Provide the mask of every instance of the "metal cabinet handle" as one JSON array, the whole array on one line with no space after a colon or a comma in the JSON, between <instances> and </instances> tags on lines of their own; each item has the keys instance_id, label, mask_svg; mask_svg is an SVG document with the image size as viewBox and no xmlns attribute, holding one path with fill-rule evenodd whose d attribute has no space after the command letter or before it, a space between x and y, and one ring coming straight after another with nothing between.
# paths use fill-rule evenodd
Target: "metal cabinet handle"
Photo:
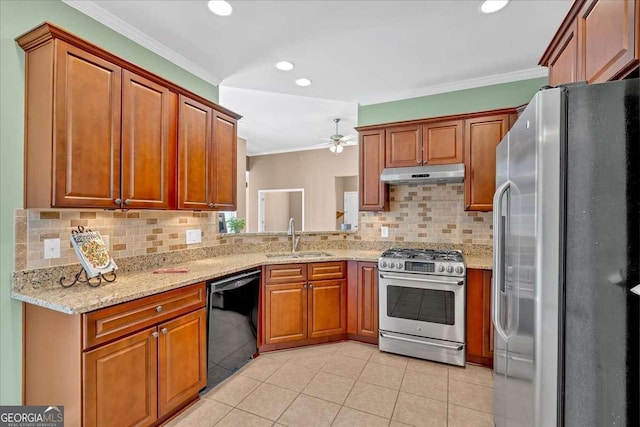
<instances>
[{"instance_id":1,"label":"metal cabinet handle","mask_svg":"<svg viewBox=\"0 0 640 427\"><path fill-rule=\"evenodd\" d=\"M156 310L159 314L163 309L164 308L160 305L156 307Z\"/></svg>"},{"instance_id":2,"label":"metal cabinet handle","mask_svg":"<svg viewBox=\"0 0 640 427\"><path fill-rule=\"evenodd\" d=\"M213 203L209 203L209 208L214 208L215 206L215 204Z\"/></svg>"},{"instance_id":3,"label":"metal cabinet handle","mask_svg":"<svg viewBox=\"0 0 640 427\"><path fill-rule=\"evenodd\" d=\"M166 328L162 328L161 330L162 334L166 335L168 333L168 329Z\"/></svg>"},{"instance_id":4,"label":"metal cabinet handle","mask_svg":"<svg viewBox=\"0 0 640 427\"><path fill-rule=\"evenodd\" d=\"M152 333L152 337L155 338L157 338L159 334L157 333L159 332L155 331Z\"/></svg>"},{"instance_id":5,"label":"metal cabinet handle","mask_svg":"<svg viewBox=\"0 0 640 427\"><path fill-rule=\"evenodd\" d=\"M115 204L120 205L122 203L122 199L120 198L116 198L114 201Z\"/></svg>"},{"instance_id":6,"label":"metal cabinet handle","mask_svg":"<svg viewBox=\"0 0 640 427\"><path fill-rule=\"evenodd\" d=\"M305 290L307 288L307 284L304 284L303 287Z\"/></svg>"},{"instance_id":7,"label":"metal cabinet handle","mask_svg":"<svg viewBox=\"0 0 640 427\"><path fill-rule=\"evenodd\" d=\"M309 284L309 288L313 288L313 285L311 284Z\"/></svg>"},{"instance_id":8,"label":"metal cabinet handle","mask_svg":"<svg viewBox=\"0 0 640 427\"><path fill-rule=\"evenodd\" d=\"M132 203L131 199L127 199L124 201L125 205L130 205Z\"/></svg>"}]
</instances>

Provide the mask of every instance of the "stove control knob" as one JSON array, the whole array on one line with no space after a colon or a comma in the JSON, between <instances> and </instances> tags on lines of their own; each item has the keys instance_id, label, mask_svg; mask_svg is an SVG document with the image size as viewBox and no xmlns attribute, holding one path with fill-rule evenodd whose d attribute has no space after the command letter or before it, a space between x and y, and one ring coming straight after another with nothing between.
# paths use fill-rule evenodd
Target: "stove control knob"
<instances>
[{"instance_id":1,"label":"stove control knob","mask_svg":"<svg viewBox=\"0 0 640 427\"><path fill-rule=\"evenodd\" d=\"M462 274L463 272L463 268L462 266L458 266L455 268L455 272L458 274Z\"/></svg>"},{"instance_id":2,"label":"stove control knob","mask_svg":"<svg viewBox=\"0 0 640 427\"><path fill-rule=\"evenodd\" d=\"M438 270L440 272L444 272L445 270L445 269L444 265L439 265Z\"/></svg>"},{"instance_id":3,"label":"stove control knob","mask_svg":"<svg viewBox=\"0 0 640 427\"><path fill-rule=\"evenodd\" d=\"M395 265L392 261L389 266L391 268L395 268Z\"/></svg>"},{"instance_id":4,"label":"stove control knob","mask_svg":"<svg viewBox=\"0 0 640 427\"><path fill-rule=\"evenodd\" d=\"M447 270L448 273L452 273L454 271L453 266L448 266L446 270Z\"/></svg>"},{"instance_id":5,"label":"stove control knob","mask_svg":"<svg viewBox=\"0 0 640 427\"><path fill-rule=\"evenodd\" d=\"M387 262L386 261L382 261L381 263L381 267L384 268L388 267L387 266Z\"/></svg>"},{"instance_id":6,"label":"stove control knob","mask_svg":"<svg viewBox=\"0 0 640 427\"><path fill-rule=\"evenodd\" d=\"M402 263L398 263L397 265L397 269L402 269L403 267Z\"/></svg>"}]
</instances>

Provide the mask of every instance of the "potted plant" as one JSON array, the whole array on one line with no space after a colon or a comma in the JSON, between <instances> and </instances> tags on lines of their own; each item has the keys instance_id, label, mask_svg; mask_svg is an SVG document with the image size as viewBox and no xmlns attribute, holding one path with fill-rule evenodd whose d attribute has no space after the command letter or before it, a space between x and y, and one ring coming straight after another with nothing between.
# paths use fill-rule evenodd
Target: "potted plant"
<instances>
[{"instance_id":1,"label":"potted plant","mask_svg":"<svg viewBox=\"0 0 640 427\"><path fill-rule=\"evenodd\" d=\"M242 231L245 227L246 223L246 220L241 218L235 218L235 217L227 220L227 224L228 230L231 233L238 233Z\"/></svg>"}]
</instances>

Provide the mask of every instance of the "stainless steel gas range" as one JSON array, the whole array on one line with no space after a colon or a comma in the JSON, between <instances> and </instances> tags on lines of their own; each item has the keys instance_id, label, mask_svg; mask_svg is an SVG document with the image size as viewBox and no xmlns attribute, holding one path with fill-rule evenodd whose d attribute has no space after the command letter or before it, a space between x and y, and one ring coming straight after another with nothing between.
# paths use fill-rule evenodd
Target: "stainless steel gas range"
<instances>
[{"instance_id":1,"label":"stainless steel gas range","mask_svg":"<svg viewBox=\"0 0 640 427\"><path fill-rule=\"evenodd\" d=\"M445 251L414 249L389 249L381 255L378 262L379 272L379 349L384 351L462 366L465 365L466 266L461 251Z\"/></svg>"}]
</instances>

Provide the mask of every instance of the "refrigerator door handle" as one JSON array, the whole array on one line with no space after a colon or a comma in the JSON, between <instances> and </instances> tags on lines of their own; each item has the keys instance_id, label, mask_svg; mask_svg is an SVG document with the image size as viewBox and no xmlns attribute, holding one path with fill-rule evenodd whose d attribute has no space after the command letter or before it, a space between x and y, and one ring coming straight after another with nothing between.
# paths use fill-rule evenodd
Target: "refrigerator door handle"
<instances>
[{"instance_id":1,"label":"refrigerator door handle","mask_svg":"<svg viewBox=\"0 0 640 427\"><path fill-rule=\"evenodd\" d=\"M502 237L505 231L503 226L504 222L501 220L502 216L502 202L504 196L510 188L510 181L506 181L498 187L494 195L493 203L494 217L493 215L494 242L493 277L494 283L492 297L492 308L493 322L495 330L505 342L508 338L500 323L500 292L504 278L501 266L503 265L503 244Z\"/></svg>"}]
</instances>

